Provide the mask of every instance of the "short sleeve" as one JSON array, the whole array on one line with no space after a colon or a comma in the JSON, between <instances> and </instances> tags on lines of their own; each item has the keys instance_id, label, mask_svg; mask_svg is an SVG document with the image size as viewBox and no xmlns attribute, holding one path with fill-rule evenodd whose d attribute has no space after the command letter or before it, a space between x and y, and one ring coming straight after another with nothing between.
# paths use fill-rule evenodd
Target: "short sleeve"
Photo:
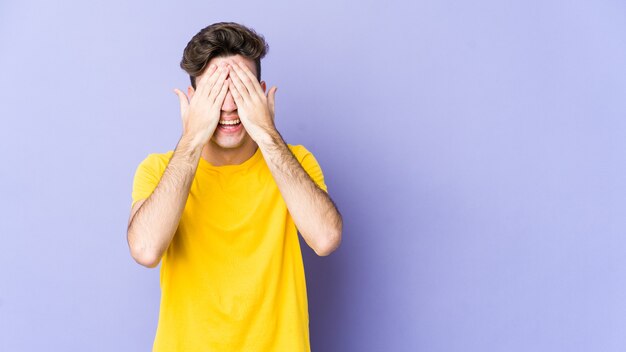
<instances>
[{"instance_id":1,"label":"short sleeve","mask_svg":"<svg viewBox=\"0 0 626 352\"><path fill-rule=\"evenodd\" d=\"M301 145L291 147L292 151L304 169L315 183L323 190L328 193L327 185L325 183L324 176L321 168L314 155L303 146Z\"/></svg>"},{"instance_id":2,"label":"short sleeve","mask_svg":"<svg viewBox=\"0 0 626 352\"><path fill-rule=\"evenodd\" d=\"M132 206L134 206L137 201L148 198L152 193L158 184L164 171L161 159L158 154L149 154L138 166L134 176L132 192Z\"/></svg>"}]
</instances>

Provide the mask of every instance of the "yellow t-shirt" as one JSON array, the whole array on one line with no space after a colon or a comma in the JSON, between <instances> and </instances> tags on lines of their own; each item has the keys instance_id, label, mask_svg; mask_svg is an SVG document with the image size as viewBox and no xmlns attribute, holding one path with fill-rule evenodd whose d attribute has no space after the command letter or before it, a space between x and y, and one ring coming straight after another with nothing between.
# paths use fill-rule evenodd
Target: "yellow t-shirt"
<instances>
[{"instance_id":1,"label":"yellow t-shirt","mask_svg":"<svg viewBox=\"0 0 626 352\"><path fill-rule=\"evenodd\" d=\"M161 297L159 317L153 350L159 352L232 351L310 351L308 306L304 267L296 227L262 154L258 147L253 157L238 165L214 166L201 157L175 236L161 259L160 275ZM163 154L150 154L140 163L135 174L132 193L133 204L138 200L148 198L156 187L173 153L169 151ZM296 158L318 186L327 192L321 168L312 153L301 145L289 146Z\"/></svg>"}]
</instances>

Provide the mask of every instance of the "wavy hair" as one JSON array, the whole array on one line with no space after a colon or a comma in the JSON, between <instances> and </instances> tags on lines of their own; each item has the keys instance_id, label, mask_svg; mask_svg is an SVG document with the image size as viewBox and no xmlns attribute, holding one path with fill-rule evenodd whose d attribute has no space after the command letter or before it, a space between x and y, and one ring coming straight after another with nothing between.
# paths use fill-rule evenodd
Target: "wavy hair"
<instances>
[{"instance_id":1,"label":"wavy hair","mask_svg":"<svg viewBox=\"0 0 626 352\"><path fill-rule=\"evenodd\" d=\"M192 87L196 90L196 77L200 76L205 69L211 58L229 56L238 54L255 62L257 74L257 79L261 80L261 66L260 61L269 52L269 46L265 41L264 37L256 32L252 29L237 23L231 22L218 22L210 25L202 29L191 39L185 48L182 59L180 63L180 67L189 74Z\"/></svg>"}]
</instances>

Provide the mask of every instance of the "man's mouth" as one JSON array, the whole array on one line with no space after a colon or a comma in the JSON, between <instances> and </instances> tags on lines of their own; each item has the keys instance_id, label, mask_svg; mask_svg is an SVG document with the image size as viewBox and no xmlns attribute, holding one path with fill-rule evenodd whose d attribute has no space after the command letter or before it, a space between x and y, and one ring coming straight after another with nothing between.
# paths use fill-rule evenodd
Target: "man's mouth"
<instances>
[{"instance_id":1,"label":"man's mouth","mask_svg":"<svg viewBox=\"0 0 626 352\"><path fill-rule=\"evenodd\" d=\"M242 127L241 121L239 119L235 119L233 120L220 120L218 126L218 127L221 131L228 132L235 132L239 131Z\"/></svg>"},{"instance_id":2,"label":"man's mouth","mask_svg":"<svg viewBox=\"0 0 626 352\"><path fill-rule=\"evenodd\" d=\"M219 123L221 125L236 125L240 123L240 120L238 119L234 119L236 120L220 120Z\"/></svg>"}]
</instances>

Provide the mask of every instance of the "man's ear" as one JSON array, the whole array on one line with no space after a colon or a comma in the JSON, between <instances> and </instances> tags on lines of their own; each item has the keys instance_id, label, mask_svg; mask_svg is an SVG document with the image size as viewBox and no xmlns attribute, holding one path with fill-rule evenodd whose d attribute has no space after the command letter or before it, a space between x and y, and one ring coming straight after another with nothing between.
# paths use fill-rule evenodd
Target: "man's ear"
<instances>
[{"instance_id":1,"label":"man's ear","mask_svg":"<svg viewBox=\"0 0 626 352\"><path fill-rule=\"evenodd\" d=\"M264 92L266 92L266 85L265 81L261 81L260 84Z\"/></svg>"},{"instance_id":2,"label":"man's ear","mask_svg":"<svg viewBox=\"0 0 626 352\"><path fill-rule=\"evenodd\" d=\"M188 86L188 94L189 100L191 100L195 91L194 90L192 86Z\"/></svg>"}]
</instances>

